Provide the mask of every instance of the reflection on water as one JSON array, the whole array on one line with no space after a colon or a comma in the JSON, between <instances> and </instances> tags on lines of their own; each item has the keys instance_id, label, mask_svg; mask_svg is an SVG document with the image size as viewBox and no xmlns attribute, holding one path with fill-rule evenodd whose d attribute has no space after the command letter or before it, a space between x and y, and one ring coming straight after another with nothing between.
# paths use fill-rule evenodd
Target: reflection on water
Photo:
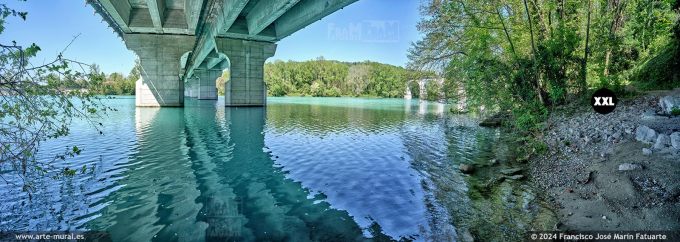
<instances>
[{"instance_id":1,"label":"reflection on water","mask_svg":"<svg viewBox=\"0 0 680 242\"><path fill-rule=\"evenodd\" d=\"M77 166L86 165L97 168L67 180L43 185L41 190L49 196L22 205L25 196L4 183L0 188L2 207L0 229L49 230L106 230L115 241L184 241L263 240L310 241L380 239L452 240L456 236L450 214L452 203L465 203L465 184L455 168L459 161L480 156L478 144L494 134L475 128L449 128L452 119L445 114L446 105L398 99L309 98L270 98L267 108L224 108L221 101L188 100L184 108L134 108L134 99L114 99L109 103L120 110L108 117L104 135L95 135L83 124L78 124L72 135L60 141L45 144L44 153L64 148L63 142L76 142L85 152L73 161ZM447 187L449 192L442 193L440 187Z\"/></svg>"}]
</instances>

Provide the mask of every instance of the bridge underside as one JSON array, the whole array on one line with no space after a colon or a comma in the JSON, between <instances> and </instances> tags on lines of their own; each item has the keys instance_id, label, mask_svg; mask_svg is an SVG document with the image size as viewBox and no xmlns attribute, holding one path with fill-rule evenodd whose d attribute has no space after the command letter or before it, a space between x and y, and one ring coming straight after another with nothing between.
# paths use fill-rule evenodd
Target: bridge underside
<instances>
[{"instance_id":1,"label":"bridge underside","mask_svg":"<svg viewBox=\"0 0 680 242\"><path fill-rule=\"evenodd\" d=\"M222 75L224 69L229 69L230 78L225 84L225 106L263 106L266 102L266 90L263 79L263 66L266 59L274 55L276 47L274 43L224 38L216 38L216 46L229 58L208 61L194 69L191 77L183 80L182 76L184 69L179 65L184 54L190 51L195 41L195 37L191 36L140 34L130 34L125 36L127 47L138 55L142 68L141 78L136 82L136 106L183 106L184 96L202 99L217 99L216 79Z\"/></svg>"},{"instance_id":2,"label":"bridge underside","mask_svg":"<svg viewBox=\"0 0 680 242\"><path fill-rule=\"evenodd\" d=\"M274 55L276 48L275 42L336 11L358 0L154 0L87 0L103 18L125 42L127 47L138 55L142 68L141 78L136 83L136 106L183 106L185 96L201 99L217 99L216 79L223 75L223 70L228 70L230 79L225 80L225 106L261 106L266 104L266 88L263 78L263 66L266 59Z\"/></svg>"}]
</instances>

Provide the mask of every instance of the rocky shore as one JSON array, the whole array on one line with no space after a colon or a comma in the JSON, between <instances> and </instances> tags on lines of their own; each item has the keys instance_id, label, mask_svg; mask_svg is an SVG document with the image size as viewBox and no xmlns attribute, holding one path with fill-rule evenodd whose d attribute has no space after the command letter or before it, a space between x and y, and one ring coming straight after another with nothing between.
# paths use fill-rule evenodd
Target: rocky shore
<instances>
[{"instance_id":1,"label":"rocky shore","mask_svg":"<svg viewBox=\"0 0 680 242\"><path fill-rule=\"evenodd\" d=\"M555 230L680 230L680 118L677 114L680 108L680 88L673 91L652 92L640 97L621 100L614 112L604 115L596 113L589 107L569 107L553 112L546 125L543 137L536 137L547 144L548 150L541 155L531 159L529 163L529 181L543 192L542 198L550 204L558 219Z\"/></svg>"}]
</instances>

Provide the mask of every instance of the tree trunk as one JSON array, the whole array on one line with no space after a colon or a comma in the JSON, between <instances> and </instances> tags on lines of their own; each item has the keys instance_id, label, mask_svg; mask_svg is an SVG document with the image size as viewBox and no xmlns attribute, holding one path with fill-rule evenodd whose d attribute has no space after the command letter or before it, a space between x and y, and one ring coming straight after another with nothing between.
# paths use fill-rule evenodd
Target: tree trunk
<instances>
[{"instance_id":1,"label":"tree trunk","mask_svg":"<svg viewBox=\"0 0 680 242\"><path fill-rule=\"evenodd\" d=\"M609 75L609 68L611 60L612 51L612 43L610 42L616 41L617 37L617 33L623 25L623 11L625 3L620 0L609 0L609 6L613 12L612 23L610 29L609 37L610 41L609 45L606 50L604 71L603 73L605 77Z\"/></svg>"},{"instance_id":2,"label":"tree trunk","mask_svg":"<svg viewBox=\"0 0 680 242\"><path fill-rule=\"evenodd\" d=\"M533 69L535 81L535 90L539 99L539 100L542 104L546 104L545 103L542 93L540 82L536 68L536 46L535 48L533 29L531 17L528 7L527 0L523 0L524 5L525 7L525 11L527 16L527 20L529 24L530 36L532 49Z\"/></svg>"},{"instance_id":3,"label":"tree trunk","mask_svg":"<svg viewBox=\"0 0 680 242\"><path fill-rule=\"evenodd\" d=\"M582 76L581 91L585 91L587 84L587 61L589 54L590 50L589 49L589 36L591 17L591 0L588 0L587 18L586 35L584 52L584 56L582 66Z\"/></svg>"},{"instance_id":4,"label":"tree trunk","mask_svg":"<svg viewBox=\"0 0 680 242\"><path fill-rule=\"evenodd\" d=\"M507 28L503 17L499 9L497 8L496 7L496 12L500 22L503 28L506 38L508 41L510 45L513 56L513 57L515 60L516 63L517 61L517 56L516 54L514 45Z\"/></svg>"}]
</instances>

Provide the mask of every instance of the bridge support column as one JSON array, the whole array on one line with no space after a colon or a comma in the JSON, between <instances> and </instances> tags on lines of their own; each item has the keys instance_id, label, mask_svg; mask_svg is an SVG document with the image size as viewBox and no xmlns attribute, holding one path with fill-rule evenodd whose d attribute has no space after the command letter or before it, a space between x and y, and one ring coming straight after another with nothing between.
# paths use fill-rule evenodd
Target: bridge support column
<instances>
[{"instance_id":1,"label":"bridge support column","mask_svg":"<svg viewBox=\"0 0 680 242\"><path fill-rule=\"evenodd\" d=\"M263 69L265 60L275 54L277 44L266 42L251 41L222 38L216 39L217 48L228 56L230 63L231 79L225 83L225 106L262 106L266 105L266 87L263 79L264 75Z\"/></svg>"},{"instance_id":2,"label":"bridge support column","mask_svg":"<svg viewBox=\"0 0 680 242\"><path fill-rule=\"evenodd\" d=\"M184 94L185 97L196 98L198 97L198 80L195 76L194 78L189 78L185 83L185 92L184 90L185 96Z\"/></svg>"},{"instance_id":3,"label":"bridge support column","mask_svg":"<svg viewBox=\"0 0 680 242\"><path fill-rule=\"evenodd\" d=\"M180 78L180 69L179 65L181 56L186 52L191 51L194 45L195 37L191 36L167 35L141 34L126 34L124 37L127 48L135 52L139 58L142 69L140 78L136 83L136 106L183 106L184 96L184 83Z\"/></svg>"},{"instance_id":4,"label":"bridge support column","mask_svg":"<svg viewBox=\"0 0 680 242\"><path fill-rule=\"evenodd\" d=\"M195 70L194 73L199 79L197 83L198 95L198 99L207 100L215 100L218 98L216 84L216 79L222 74L222 70Z\"/></svg>"}]
</instances>

